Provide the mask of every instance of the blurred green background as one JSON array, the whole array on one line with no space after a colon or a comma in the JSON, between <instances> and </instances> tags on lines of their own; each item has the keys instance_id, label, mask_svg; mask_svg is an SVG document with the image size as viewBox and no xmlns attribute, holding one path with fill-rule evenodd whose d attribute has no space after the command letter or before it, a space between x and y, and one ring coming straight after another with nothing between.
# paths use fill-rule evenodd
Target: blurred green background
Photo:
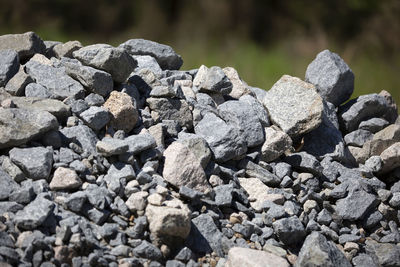
<instances>
[{"instance_id":1,"label":"blurred green background","mask_svg":"<svg viewBox=\"0 0 400 267\"><path fill-rule=\"evenodd\" d=\"M92 1L70 0L0 0L0 34L25 32L31 30L36 32L45 40L56 40L60 41L79 40L85 45L99 42L115 45L132 38L144 38L171 45L184 59L183 69L197 68L202 64L206 65L231 66L237 69L242 79L252 86L269 89L284 73L304 79L306 67L320 51L327 48L339 54L348 64L355 74L355 92L353 97L357 95L387 90L393 95L397 103L400 103L400 0L326 0L316 1L304 0L292 1L270 0L153 0L106 0Z\"/></svg>"}]
</instances>

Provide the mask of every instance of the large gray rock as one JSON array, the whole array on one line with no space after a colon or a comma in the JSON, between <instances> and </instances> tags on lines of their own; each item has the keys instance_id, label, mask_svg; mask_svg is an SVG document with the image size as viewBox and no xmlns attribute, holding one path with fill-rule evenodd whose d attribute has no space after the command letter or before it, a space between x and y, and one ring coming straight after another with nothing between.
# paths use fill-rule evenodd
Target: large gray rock
<instances>
[{"instance_id":1,"label":"large gray rock","mask_svg":"<svg viewBox=\"0 0 400 267\"><path fill-rule=\"evenodd\" d=\"M324 266L335 267L337 266L350 267L352 266L343 253L339 249L332 241L328 241L323 235L317 232L313 232L309 235L308 235L301 249L296 262L294 265L295 267L310 266Z\"/></svg>"},{"instance_id":2,"label":"large gray rock","mask_svg":"<svg viewBox=\"0 0 400 267\"><path fill-rule=\"evenodd\" d=\"M80 114L81 119L91 128L96 131L98 131L101 129L109 122L110 118L108 111L101 107L93 106L91 107Z\"/></svg>"},{"instance_id":3,"label":"large gray rock","mask_svg":"<svg viewBox=\"0 0 400 267\"><path fill-rule=\"evenodd\" d=\"M96 44L94 45L90 45L73 52L73 56L84 64L110 73L113 78L115 82L122 83L126 81L126 80L137 65L136 60L129 55L124 49L120 48L115 48L109 45L105 44Z\"/></svg>"},{"instance_id":4,"label":"large gray rock","mask_svg":"<svg viewBox=\"0 0 400 267\"><path fill-rule=\"evenodd\" d=\"M152 41L141 39L132 39L120 44L119 47L123 48L131 55L139 55L143 56L146 55L154 57L157 61L160 66L163 70L169 69L170 70L178 70L182 66L183 62L181 56L176 53L170 46L162 44Z\"/></svg>"},{"instance_id":5,"label":"large gray rock","mask_svg":"<svg viewBox=\"0 0 400 267\"><path fill-rule=\"evenodd\" d=\"M141 70L147 69L152 71L152 72L158 76L161 76L162 72L162 70L156 59L154 57L146 55L142 56L133 56L136 60L138 64L136 70L135 68L135 72L139 72Z\"/></svg>"},{"instance_id":6,"label":"large gray rock","mask_svg":"<svg viewBox=\"0 0 400 267\"><path fill-rule=\"evenodd\" d=\"M47 89L51 93L51 97L56 99L63 100L68 97L73 97L77 99L83 97L85 91L82 85L77 81L67 75L64 68L57 68L47 64L43 64L35 60L31 60L25 64L25 69L27 74L31 76L36 82Z\"/></svg>"},{"instance_id":7,"label":"large gray rock","mask_svg":"<svg viewBox=\"0 0 400 267\"><path fill-rule=\"evenodd\" d=\"M360 147L362 147L364 144L365 143L373 138L373 134L369 131L361 129L360 129L353 131L344 136L344 140L346 143L348 145Z\"/></svg>"},{"instance_id":8,"label":"large gray rock","mask_svg":"<svg viewBox=\"0 0 400 267\"><path fill-rule=\"evenodd\" d=\"M4 87L13 76L18 72L19 68L19 61L18 54L13 50L0 50L0 87Z\"/></svg>"},{"instance_id":9,"label":"large gray rock","mask_svg":"<svg viewBox=\"0 0 400 267\"><path fill-rule=\"evenodd\" d=\"M293 138L298 137L317 128L322 123L323 103L322 99L317 92L314 85L305 82L296 77L292 77L288 75L283 75L266 94L263 104L268 110L272 123L279 126L286 133Z\"/></svg>"},{"instance_id":10,"label":"large gray rock","mask_svg":"<svg viewBox=\"0 0 400 267\"><path fill-rule=\"evenodd\" d=\"M229 124L233 124L237 128L239 128L248 147L254 147L259 145L264 142L264 135L262 126L258 119L257 115L253 108L248 104L244 102L240 101L227 101L217 107L220 115L223 120Z\"/></svg>"},{"instance_id":11,"label":"large gray rock","mask_svg":"<svg viewBox=\"0 0 400 267\"><path fill-rule=\"evenodd\" d=\"M19 187L17 183L4 171L0 168L0 188L2 188L2 190L0 190L0 201L2 201L8 199L12 192L18 189Z\"/></svg>"},{"instance_id":12,"label":"large gray rock","mask_svg":"<svg viewBox=\"0 0 400 267\"><path fill-rule=\"evenodd\" d=\"M211 216L207 214L201 214L201 215L193 219L190 233L188 238L186 241L188 247L193 251L201 254L210 253L213 251L219 256L221 257L227 254L230 248L234 246L233 242L223 235L215 224Z\"/></svg>"},{"instance_id":13,"label":"large gray rock","mask_svg":"<svg viewBox=\"0 0 400 267\"><path fill-rule=\"evenodd\" d=\"M352 132L358 128L361 122L374 117L386 119L389 123L393 123L397 117L397 110L388 102L384 96L376 94L369 94L360 96L348 102L340 107L338 112L339 120L343 129L348 132Z\"/></svg>"},{"instance_id":14,"label":"large gray rock","mask_svg":"<svg viewBox=\"0 0 400 267\"><path fill-rule=\"evenodd\" d=\"M132 135L124 139L124 140L128 145L128 153L137 154L143 151L148 149L153 148L156 146L156 141L152 135L148 134L140 134L136 135Z\"/></svg>"},{"instance_id":15,"label":"large gray rock","mask_svg":"<svg viewBox=\"0 0 400 267\"><path fill-rule=\"evenodd\" d=\"M224 267L290 267L289 263L283 258L269 252L246 248L234 247L229 250L227 261Z\"/></svg>"},{"instance_id":16,"label":"large gray rock","mask_svg":"<svg viewBox=\"0 0 400 267\"><path fill-rule=\"evenodd\" d=\"M352 94L354 89L354 75L352 71L339 55L328 50L324 50L317 55L315 59L311 62L307 68L305 79L308 82L315 85L318 91L324 100L333 103L336 107L348 100Z\"/></svg>"},{"instance_id":17,"label":"large gray rock","mask_svg":"<svg viewBox=\"0 0 400 267\"><path fill-rule=\"evenodd\" d=\"M241 134L239 129L227 123L212 113L207 113L199 123L195 127L195 133L199 135L205 139L213 153L216 160L222 162L226 161L243 156L247 149L245 141ZM212 131L209 129L213 129Z\"/></svg>"},{"instance_id":18,"label":"large gray rock","mask_svg":"<svg viewBox=\"0 0 400 267\"><path fill-rule=\"evenodd\" d=\"M303 241L306 235L306 232L304 227L302 223L297 216L293 216L288 218L283 218L276 221L273 224L274 231L278 237L284 244L289 245L299 243Z\"/></svg>"},{"instance_id":19,"label":"large gray rock","mask_svg":"<svg viewBox=\"0 0 400 267\"><path fill-rule=\"evenodd\" d=\"M163 176L165 180L177 187L185 186L196 190L204 192L211 189L211 187L208 182L204 170L195 154L186 146L178 142L174 142L164 151L165 163L164 162Z\"/></svg>"},{"instance_id":20,"label":"large gray rock","mask_svg":"<svg viewBox=\"0 0 400 267\"><path fill-rule=\"evenodd\" d=\"M28 110L41 111L46 111L58 118L61 121L66 119L70 114L70 107L59 100L51 99L32 98L28 97L11 97L12 100L17 108L23 108Z\"/></svg>"},{"instance_id":21,"label":"large gray rock","mask_svg":"<svg viewBox=\"0 0 400 267\"><path fill-rule=\"evenodd\" d=\"M366 246L365 248L367 252L375 261L379 263L379 267L380 266L386 267L399 266L400 260L400 247L394 244L386 243L379 243L374 240L367 240L366 242Z\"/></svg>"},{"instance_id":22,"label":"large gray rock","mask_svg":"<svg viewBox=\"0 0 400 267\"><path fill-rule=\"evenodd\" d=\"M284 158L285 162L289 163L292 167L302 171L309 172L317 175L321 175L323 170L323 168L320 163L313 155L309 154L306 152L297 152L299 153L294 153Z\"/></svg>"},{"instance_id":23,"label":"large gray rock","mask_svg":"<svg viewBox=\"0 0 400 267\"><path fill-rule=\"evenodd\" d=\"M39 196L33 201L29 204L22 210L18 211L13 219L15 224L18 228L28 230L32 230L36 228L41 225L54 210L55 204L51 201L43 197Z\"/></svg>"},{"instance_id":24,"label":"large gray rock","mask_svg":"<svg viewBox=\"0 0 400 267\"><path fill-rule=\"evenodd\" d=\"M108 157L114 155L119 155L124 153L128 151L129 147L129 146L126 141L118 139L110 138L111 137L106 137L99 141L97 142L96 147L97 151L102 155L106 157Z\"/></svg>"},{"instance_id":25,"label":"large gray rock","mask_svg":"<svg viewBox=\"0 0 400 267\"><path fill-rule=\"evenodd\" d=\"M242 102L249 104L251 106L263 127L267 127L270 126L269 115L267 111L264 107L261 102L257 100L258 99L248 94L246 94L239 98L239 101Z\"/></svg>"},{"instance_id":26,"label":"large gray rock","mask_svg":"<svg viewBox=\"0 0 400 267\"><path fill-rule=\"evenodd\" d=\"M18 53L20 60L24 60L32 56L37 53L43 53L45 49L45 46L42 40L33 32L27 32L23 34L9 34L0 36L0 50L6 49L10 49L14 50Z\"/></svg>"},{"instance_id":27,"label":"large gray rock","mask_svg":"<svg viewBox=\"0 0 400 267\"><path fill-rule=\"evenodd\" d=\"M206 66L202 65L199 69L193 81L193 86L197 88L200 92L209 93L216 93L220 94L225 95L230 93L232 89L232 84L228 78L220 67L214 66L208 69Z\"/></svg>"},{"instance_id":28,"label":"large gray rock","mask_svg":"<svg viewBox=\"0 0 400 267\"><path fill-rule=\"evenodd\" d=\"M89 66L85 66L81 64L82 63L75 59L61 58L60 64L65 67L65 70L67 74L78 81L86 88L90 91L105 97L113 90L113 80L111 75L105 71L99 70Z\"/></svg>"},{"instance_id":29,"label":"large gray rock","mask_svg":"<svg viewBox=\"0 0 400 267\"><path fill-rule=\"evenodd\" d=\"M152 118L156 121L169 120L173 120L178 122L181 127L186 127L189 129L193 129L193 117L191 112L190 107L186 101L184 100L173 98L149 98L146 100L151 110Z\"/></svg>"},{"instance_id":30,"label":"large gray rock","mask_svg":"<svg viewBox=\"0 0 400 267\"><path fill-rule=\"evenodd\" d=\"M46 179L49 177L51 171L53 160L53 150L48 148L40 147L34 147L30 148L14 148L9 151L10 158L13 163L20 167L26 176L32 178L33 180Z\"/></svg>"},{"instance_id":31,"label":"large gray rock","mask_svg":"<svg viewBox=\"0 0 400 267\"><path fill-rule=\"evenodd\" d=\"M383 129L389 125L389 123L387 120L379 118L371 118L371 119L364 121L361 122L359 126L359 130L360 129L366 130L372 133L375 133Z\"/></svg>"},{"instance_id":32,"label":"large gray rock","mask_svg":"<svg viewBox=\"0 0 400 267\"><path fill-rule=\"evenodd\" d=\"M33 139L39 137L50 130L54 130L58 128L58 124L57 120L54 116L47 112L13 108L8 109L0 109L0 149L24 144Z\"/></svg>"},{"instance_id":33,"label":"large gray rock","mask_svg":"<svg viewBox=\"0 0 400 267\"><path fill-rule=\"evenodd\" d=\"M304 137L304 143L303 150L319 159L326 157L330 157L337 161L346 162L350 162L350 153L346 147L341 133L338 128L338 121L336 115L335 107L330 103L324 101L324 109L323 113L322 122L320 126L316 129L308 133Z\"/></svg>"},{"instance_id":34,"label":"large gray rock","mask_svg":"<svg viewBox=\"0 0 400 267\"><path fill-rule=\"evenodd\" d=\"M67 127L66 127L60 130L61 134L65 136L70 141L72 141L76 143L82 147L85 151L87 151L92 154L97 154L96 148L96 144L98 140L98 139L95 133L88 126L84 125L77 125L79 126Z\"/></svg>"},{"instance_id":35,"label":"large gray rock","mask_svg":"<svg viewBox=\"0 0 400 267\"><path fill-rule=\"evenodd\" d=\"M336 203L336 212L341 218L346 220L355 221L363 218L367 213L375 208L379 203L379 201L375 195L367 193L363 190L356 190L349 193L347 197L343 199L339 199Z\"/></svg>"},{"instance_id":36,"label":"large gray rock","mask_svg":"<svg viewBox=\"0 0 400 267\"><path fill-rule=\"evenodd\" d=\"M24 68L20 66L20 68L18 72L8 81L6 87L5 85L5 89L9 94L17 96L21 96L25 94L25 88L28 84L33 82L33 80L30 76L25 73Z\"/></svg>"}]
</instances>

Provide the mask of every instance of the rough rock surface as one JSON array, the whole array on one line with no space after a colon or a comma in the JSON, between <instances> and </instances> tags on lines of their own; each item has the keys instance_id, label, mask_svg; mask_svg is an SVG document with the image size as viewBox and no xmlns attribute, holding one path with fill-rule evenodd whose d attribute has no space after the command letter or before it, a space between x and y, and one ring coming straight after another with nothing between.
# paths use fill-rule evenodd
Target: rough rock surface
<instances>
[{"instance_id":1,"label":"rough rock surface","mask_svg":"<svg viewBox=\"0 0 400 267\"><path fill-rule=\"evenodd\" d=\"M138 113L136 108L132 102L131 97L125 93L113 91L110 95L107 101L103 105L105 109L109 111L111 115L111 126L118 130L124 130L127 134L131 131L136 124L138 120Z\"/></svg>"},{"instance_id":2,"label":"rough rock surface","mask_svg":"<svg viewBox=\"0 0 400 267\"><path fill-rule=\"evenodd\" d=\"M225 266L228 267L251 267L249 266L259 267L263 266L268 267L278 266L283 267L290 267L289 263L284 259L274 254L268 252L245 248L233 247L235 248L230 249L228 254L228 258Z\"/></svg>"}]
</instances>

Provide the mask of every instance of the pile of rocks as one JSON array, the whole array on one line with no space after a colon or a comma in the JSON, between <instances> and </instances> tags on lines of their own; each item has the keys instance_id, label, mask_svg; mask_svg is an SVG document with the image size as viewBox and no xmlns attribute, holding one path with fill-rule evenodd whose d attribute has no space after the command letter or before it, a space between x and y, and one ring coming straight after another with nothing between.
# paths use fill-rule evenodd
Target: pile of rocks
<instances>
[{"instance_id":1,"label":"pile of rocks","mask_svg":"<svg viewBox=\"0 0 400 267\"><path fill-rule=\"evenodd\" d=\"M347 64L336 54L325 49L307 68L305 80L285 75L268 91L248 86L233 68L207 67L186 71L179 70L183 62L171 47L146 40L132 39L116 47L104 44L85 46L76 41L64 43L42 40L34 33L0 36L0 261L5 266L183 266L400 266L399 226L400 214L400 126L397 107L389 93L364 95L347 102L353 92L354 76Z\"/></svg>"}]
</instances>

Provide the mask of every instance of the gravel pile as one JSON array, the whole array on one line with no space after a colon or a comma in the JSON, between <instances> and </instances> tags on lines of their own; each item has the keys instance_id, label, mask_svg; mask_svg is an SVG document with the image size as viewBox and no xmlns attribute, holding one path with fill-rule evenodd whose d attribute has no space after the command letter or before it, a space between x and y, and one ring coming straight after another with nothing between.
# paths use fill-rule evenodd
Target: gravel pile
<instances>
[{"instance_id":1,"label":"gravel pile","mask_svg":"<svg viewBox=\"0 0 400 267\"><path fill-rule=\"evenodd\" d=\"M388 92L365 95L349 101L354 89L354 76L348 65L336 54L327 50L320 52L307 68L304 81L286 74L267 91L247 85L233 68L202 67L194 70L180 71L183 60L171 47L142 39L132 39L116 47L105 44L97 44L83 47L78 41L64 43L41 40L34 32L0 36L0 266L155 266L400 266L400 122L396 105Z\"/></svg>"}]
</instances>

